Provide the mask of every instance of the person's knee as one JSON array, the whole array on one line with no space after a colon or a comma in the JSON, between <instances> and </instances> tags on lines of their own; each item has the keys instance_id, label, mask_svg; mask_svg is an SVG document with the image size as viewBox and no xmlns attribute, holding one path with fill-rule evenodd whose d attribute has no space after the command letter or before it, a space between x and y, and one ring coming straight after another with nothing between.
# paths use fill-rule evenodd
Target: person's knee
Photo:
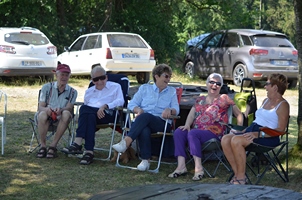
<instances>
[{"instance_id":1,"label":"person's knee","mask_svg":"<svg viewBox=\"0 0 302 200\"><path fill-rule=\"evenodd\" d=\"M61 115L61 119L59 119L66 123L69 123L72 117L71 113L67 110L63 110L62 114Z\"/></svg>"},{"instance_id":2,"label":"person's knee","mask_svg":"<svg viewBox=\"0 0 302 200\"><path fill-rule=\"evenodd\" d=\"M40 122L44 123L48 120L48 116L49 117L45 111L41 111L41 113L40 111L37 118L39 123Z\"/></svg>"},{"instance_id":3,"label":"person's knee","mask_svg":"<svg viewBox=\"0 0 302 200\"><path fill-rule=\"evenodd\" d=\"M224 135L221 139L221 145L226 146L230 145L230 143L232 139L232 137L235 135L229 135L231 134L227 135Z\"/></svg>"},{"instance_id":4,"label":"person's knee","mask_svg":"<svg viewBox=\"0 0 302 200\"><path fill-rule=\"evenodd\" d=\"M244 139L240 136L235 136L231 138L230 143L232 147L243 146L243 144L245 139L243 140Z\"/></svg>"}]
</instances>

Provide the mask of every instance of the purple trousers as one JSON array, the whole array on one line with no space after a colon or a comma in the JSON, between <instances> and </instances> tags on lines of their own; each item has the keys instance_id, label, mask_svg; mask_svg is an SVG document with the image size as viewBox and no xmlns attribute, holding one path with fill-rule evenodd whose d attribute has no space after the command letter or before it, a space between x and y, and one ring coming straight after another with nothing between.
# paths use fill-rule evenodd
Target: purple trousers
<instances>
[{"instance_id":1,"label":"purple trousers","mask_svg":"<svg viewBox=\"0 0 302 200\"><path fill-rule=\"evenodd\" d=\"M183 131L180 128L176 129L173 136L174 140L175 150L174 155L175 153L175 157L180 156L187 158L186 148L189 147L190 153L192 156L196 156L202 158L202 154L201 150L202 144L213 138L220 140L217 135L208 130L192 129L188 132L187 130Z\"/></svg>"}]
</instances>

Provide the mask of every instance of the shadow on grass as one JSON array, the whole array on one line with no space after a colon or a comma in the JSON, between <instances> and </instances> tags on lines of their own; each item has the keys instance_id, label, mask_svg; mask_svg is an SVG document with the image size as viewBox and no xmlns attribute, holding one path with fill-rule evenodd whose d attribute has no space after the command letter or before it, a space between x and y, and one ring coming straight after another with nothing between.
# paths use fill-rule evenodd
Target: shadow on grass
<instances>
[{"instance_id":1,"label":"shadow on grass","mask_svg":"<svg viewBox=\"0 0 302 200\"><path fill-rule=\"evenodd\" d=\"M194 167L191 163L187 166L189 171L188 175L173 179L167 177L176 167L175 163L171 165L162 164L159 173L156 174L125 169L117 168L113 162L96 160L89 166L79 165L79 159L76 157L69 157L59 151L59 157L54 159L37 159L34 153L27 152L32 133L32 129L28 120L29 117L33 117L34 112L23 111L21 112L10 112L8 117L7 126L7 143L5 147L5 155L0 158L0 175L1 179L0 190L0 199L67 199L87 199L92 196L103 191L148 184L156 184L185 183L192 182L192 178L194 174ZM300 184L302 180L302 168L301 159L294 157L290 157L289 164L289 173L290 183L284 183L276 174L273 170L269 170L260 184L288 189L301 192ZM221 165L218 170L215 178L204 177L200 183L225 183L227 178L231 174ZM289 130L290 134L290 145L291 147L297 142L297 132L296 117L291 117ZM97 134L97 145L103 146L109 144L107 139L111 132L110 130L100 130ZM216 165L212 162L207 162L207 170L213 170ZM132 159L129 164L135 166L141 161ZM95 157L106 157L105 153L97 153ZM117 136L116 141L120 140L120 135Z\"/></svg>"}]
</instances>

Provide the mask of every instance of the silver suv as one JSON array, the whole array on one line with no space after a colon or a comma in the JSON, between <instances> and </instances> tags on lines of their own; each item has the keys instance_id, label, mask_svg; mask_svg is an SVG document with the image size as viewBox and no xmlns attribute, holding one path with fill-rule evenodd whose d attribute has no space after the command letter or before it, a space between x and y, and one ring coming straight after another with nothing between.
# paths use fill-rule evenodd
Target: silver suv
<instances>
[{"instance_id":1,"label":"silver suv","mask_svg":"<svg viewBox=\"0 0 302 200\"><path fill-rule=\"evenodd\" d=\"M287 36L281 33L269 31L248 29L232 29L214 32L207 36L197 43L195 47L190 49L186 53L183 68L185 73L186 73L191 77L198 76L205 79L210 73L215 72L222 74L224 80L232 80L235 85L240 86L243 78L250 78L256 81L265 81L270 73L280 73L288 76L289 88L293 88L296 87L298 78L298 66L297 62L298 56L298 52L288 39ZM245 81L243 86L247 86L251 83Z\"/></svg>"},{"instance_id":2,"label":"silver suv","mask_svg":"<svg viewBox=\"0 0 302 200\"><path fill-rule=\"evenodd\" d=\"M65 52L58 56L58 63L67 64L70 66L72 75L89 75L93 66L100 65L105 69L107 73L122 73L126 75L136 75L137 83L147 83L150 77L150 73L153 69L155 65L154 52L152 48L149 45L140 35L132 33L116 32L100 32L96 33L86 34L77 38L69 47L65 47Z\"/></svg>"},{"instance_id":3,"label":"silver suv","mask_svg":"<svg viewBox=\"0 0 302 200\"><path fill-rule=\"evenodd\" d=\"M57 63L57 49L41 31L35 28L30 27L10 28L4 27L0 27L0 76L42 76L48 79L52 79L54 75L52 70L56 69Z\"/></svg>"}]
</instances>

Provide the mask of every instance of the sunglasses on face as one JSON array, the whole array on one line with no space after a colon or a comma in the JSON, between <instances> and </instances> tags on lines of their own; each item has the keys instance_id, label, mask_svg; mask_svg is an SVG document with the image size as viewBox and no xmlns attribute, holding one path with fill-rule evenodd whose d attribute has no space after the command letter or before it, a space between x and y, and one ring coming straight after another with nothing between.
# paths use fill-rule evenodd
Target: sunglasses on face
<instances>
[{"instance_id":1,"label":"sunglasses on face","mask_svg":"<svg viewBox=\"0 0 302 200\"><path fill-rule=\"evenodd\" d=\"M167 80L167 78L171 78L171 75L165 74L165 73L160 76L162 76L166 78Z\"/></svg>"},{"instance_id":2,"label":"sunglasses on face","mask_svg":"<svg viewBox=\"0 0 302 200\"><path fill-rule=\"evenodd\" d=\"M105 80L106 79L106 75L101 75L103 76L99 76L91 79L94 80L92 81L96 82L100 80Z\"/></svg>"},{"instance_id":3,"label":"sunglasses on face","mask_svg":"<svg viewBox=\"0 0 302 200\"><path fill-rule=\"evenodd\" d=\"M221 82L209 81L209 83L213 85L214 84L215 84L220 87L222 84Z\"/></svg>"},{"instance_id":4,"label":"sunglasses on face","mask_svg":"<svg viewBox=\"0 0 302 200\"><path fill-rule=\"evenodd\" d=\"M271 83L269 82L267 82L263 85L266 86L271 85Z\"/></svg>"}]
</instances>

